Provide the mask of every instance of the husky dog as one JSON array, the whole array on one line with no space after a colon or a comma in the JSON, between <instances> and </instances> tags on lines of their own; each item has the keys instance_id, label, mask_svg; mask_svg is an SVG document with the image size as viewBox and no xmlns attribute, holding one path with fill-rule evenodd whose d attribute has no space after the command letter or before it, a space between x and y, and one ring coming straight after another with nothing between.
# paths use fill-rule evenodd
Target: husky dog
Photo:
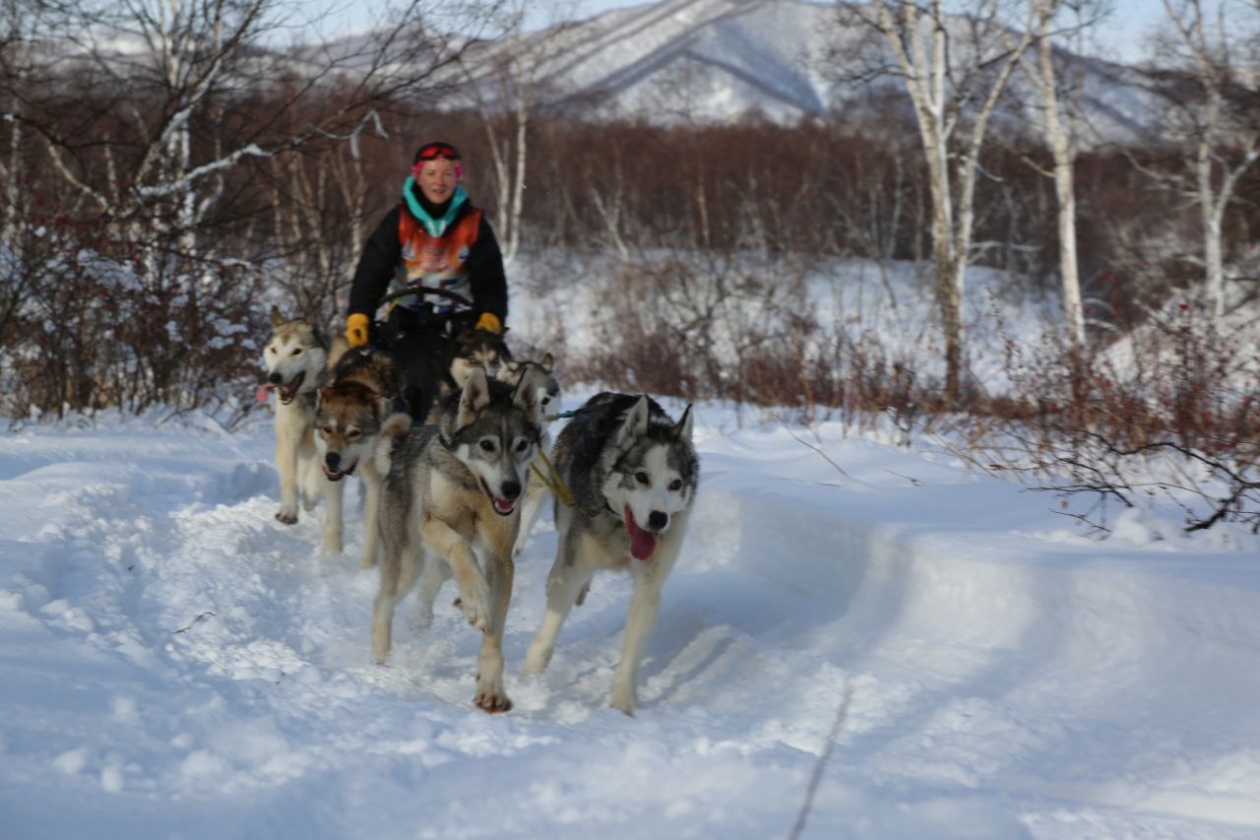
<instances>
[{"instance_id":1,"label":"husky dog","mask_svg":"<svg viewBox=\"0 0 1260 840\"><path fill-rule=\"evenodd\" d=\"M464 324L458 328L451 343L453 354L448 366L449 380L444 383L443 394L448 393L463 386L472 370L480 368L496 378L512 358L502 335L469 324Z\"/></svg>"},{"instance_id":2,"label":"husky dog","mask_svg":"<svg viewBox=\"0 0 1260 840\"><path fill-rule=\"evenodd\" d=\"M539 451L544 452L551 447L551 438L547 426L560 405L560 385L554 374L554 358L548 353L540 360L507 360L501 364L495 377L499 381L516 387L528 373L533 384L543 431L539 444ZM512 555L513 559L519 556L547 497L547 487L537 473L539 465L535 464L528 474L524 491L525 500L521 507L520 524ZM422 624L427 626L433 618L433 605L441 588L450 577L450 569L444 564L434 563L426 565L420 579L419 605Z\"/></svg>"},{"instance_id":3,"label":"husky dog","mask_svg":"<svg viewBox=\"0 0 1260 840\"><path fill-rule=\"evenodd\" d=\"M512 384L519 383L527 371L534 371L539 409L544 422L544 432L540 444L540 452L548 451L551 446L551 437L547 427L552 417L560 408L560 384L554 373L554 358L548 353L539 361L507 361L499 369L497 376L498 380ZM526 487L526 500L521 513L521 522L513 554L514 558L520 555L547 497L546 485L534 468L530 473Z\"/></svg>"},{"instance_id":4,"label":"husky dog","mask_svg":"<svg viewBox=\"0 0 1260 840\"><path fill-rule=\"evenodd\" d=\"M479 656L475 705L488 712L506 712L512 707L503 685L502 639L510 599L514 567L511 553L520 521L518 503L542 433L535 378L528 370L516 386L488 379L483 369L473 369L461 390L444 398L438 425L412 428L409 415L395 415L386 421L377 450L377 468L386 476L381 499L380 524L382 547L379 590L373 608L372 649L378 663L384 663L390 651L394 608L414 584L425 566L425 548L440 557L451 569L459 587L461 609L470 623L484 634ZM481 551L486 569L479 566L473 549Z\"/></svg>"},{"instance_id":5,"label":"husky dog","mask_svg":"<svg viewBox=\"0 0 1260 840\"><path fill-rule=\"evenodd\" d=\"M329 382L318 390L315 425L324 445L323 474L328 482L340 482L345 476L359 474L366 492L364 511L365 532L361 568L367 568L376 565L379 545L378 513L380 492L383 476L376 471L373 454L383 421L400 395L401 380L399 371L390 355L368 345L349 349L344 339L338 338L333 341Z\"/></svg>"},{"instance_id":6,"label":"husky dog","mask_svg":"<svg viewBox=\"0 0 1260 840\"><path fill-rule=\"evenodd\" d=\"M266 389L276 392L275 426L276 438L275 459L280 482L281 504L275 518L286 525L298 522L299 500L305 510L310 511L321 496L326 506L323 527L323 551L338 554L342 548L342 485L325 480L322 468L323 457L319 450L321 443L314 434L316 397L320 376L325 371L329 349L328 344L310 319L285 319L274 306L271 311L272 332L264 349L264 362L267 372Z\"/></svg>"},{"instance_id":7,"label":"husky dog","mask_svg":"<svg viewBox=\"0 0 1260 840\"><path fill-rule=\"evenodd\" d=\"M555 512L559 548L547 583L547 608L540 628L527 651L524 674L540 673L549 663L559 631L570 609L585 597L593 573L602 569L629 570L633 578L633 596L629 607L621 657L614 679L610 706L632 715L637 705L636 683L641 656L656 619L662 585L678 557L698 483L699 462L692 441L692 411L689 405L678 423L674 423L657 403L645 395L602 393L590 399L560 433L553 454L555 468L574 499L571 507L557 500Z\"/></svg>"}]
</instances>

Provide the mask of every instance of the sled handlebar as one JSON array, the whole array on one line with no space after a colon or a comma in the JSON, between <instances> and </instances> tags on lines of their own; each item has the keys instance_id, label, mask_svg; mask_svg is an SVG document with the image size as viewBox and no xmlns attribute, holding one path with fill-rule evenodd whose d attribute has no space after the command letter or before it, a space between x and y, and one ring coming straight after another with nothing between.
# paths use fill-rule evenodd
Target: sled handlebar
<instances>
[{"instance_id":1,"label":"sled handlebar","mask_svg":"<svg viewBox=\"0 0 1260 840\"><path fill-rule=\"evenodd\" d=\"M414 295L431 295L445 298L468 309L473 309L473 303L461 294L446 289L420 286L416 286L387 294L380 301L379 306L397 299Z\"/></svg>"}]
</instances>

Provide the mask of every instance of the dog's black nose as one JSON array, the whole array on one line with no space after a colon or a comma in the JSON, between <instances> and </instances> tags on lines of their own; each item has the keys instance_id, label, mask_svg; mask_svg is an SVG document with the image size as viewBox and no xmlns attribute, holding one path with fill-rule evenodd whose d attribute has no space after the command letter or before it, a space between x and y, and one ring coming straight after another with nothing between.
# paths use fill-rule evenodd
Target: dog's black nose
<instances>
[{"instance_id":1,"label":"dog's black nose","mask_svg":"<svg viewBox=\"0 0 1260 840\"><path fill-rule=\"evenodd\" d=\"M327 452L325 458L325 464L331 469L338 469L340 462L340 454L337 452Z\"/></svg>"},{"instance_id":2,"label":"dog's black nose","mask_svg":"<svg viewBox=\"0 0 1260 840\"><path fill-rule=\"evenodd\" d=\"M502 498L509 501L515 500L520 496L522 488L520 483L515 481L502 482L501 489Z\"/></svg>"},{"instance_id":3,"label":"dog's black nose","mask_svg":"<svg viewBox=\"0 0 1260 840\"><path fill-rule=\"evenodd\" d=\"M669 519L668 514L660 511L653 511L649 513L648 522L648 528L654 531L661 531L667 527Z\"/></svg>"},{"instance_id":4,"label":"dog's black nose","mask_svg":"<svg viewBox=\"0 0 1260 840\"><path fill-rule=\"evenodd\" d=\"M273 372L268 376L268 381L273 384L279 384L283 381L281 375L277 372Z\"/></svg>"}]
</instances>

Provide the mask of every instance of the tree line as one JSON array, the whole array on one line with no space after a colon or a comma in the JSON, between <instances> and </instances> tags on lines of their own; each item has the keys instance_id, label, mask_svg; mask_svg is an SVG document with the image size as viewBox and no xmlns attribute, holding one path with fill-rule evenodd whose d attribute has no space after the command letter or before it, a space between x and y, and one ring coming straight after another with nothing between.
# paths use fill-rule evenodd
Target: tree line
<instances>
[{"instance_id":1,"label":"tree line","mask_svg":"<svg viewBox=\"0 0 1260 840\"><path fill-rule=\"evenodd\" d=\"M504 97L467 96L477 37L441 35L442 4L413 2L394 7L373 39L280 49L283 5L272 0L93 3L82 0L6 0L0 59L0 247L5 261L0 292L0 342L14 413L177 404L249 369L267 303L329 324L341 313L357 252L379 215L395 202L415 145L440 136L465 149L472 197L488 209L510 256L553 249L613 253L628 266L650 252L760 256L765 259L911 261L931 266L947 360L946 393L961 396L964 339L959 300L968 265L1006 268L1013 284L1060 290L1074 344L1108 336L1171 288L1203 288L1214 313L1256 294L1257 112L1243 41L1215 22L1201 0L1167 0L1169 23L1149 89L1167 104L1166 131L1139 147L1085 141L1069 38L1098 23L1088 5L1031 0L1003 18L989 2L969 7L970 58L958 66L941 63L956 33L957 7L933 0L837 7L838 19L870 36L831 58L833 70L856 86L891 76L863 105L782 125L752 112L724 124L653 124L643 119L584 119L580 104L549 101L544 83L546 39L526 41L485 78L511 88ZM461 5L457 29L489 37L519 30L526 5L489 2ZM991 125L1019 73L1031 78L1044 119L1021 127ZM190 339L213 351L180 351Z\"/></svg>"}]
</instances>

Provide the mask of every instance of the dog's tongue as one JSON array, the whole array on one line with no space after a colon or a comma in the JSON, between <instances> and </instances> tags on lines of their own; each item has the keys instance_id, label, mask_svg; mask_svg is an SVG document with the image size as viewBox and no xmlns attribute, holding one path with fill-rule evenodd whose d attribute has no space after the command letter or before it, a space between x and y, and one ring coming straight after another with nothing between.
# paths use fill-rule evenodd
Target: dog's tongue
<instances>
[{"instance_id":1,"label":"dog's tongue","mask_svg":"<svg viewBox=\"0 0 1260 840\"><path fill-rule=\"evenodd\" d=\"M262 384L256 389L255 396L257 402L261 404L266 404L269 400L269 394L273 387L271 384Z\"/></svg>"},{"instance_id":2,"label":"dog's tongue","mask_svg":"<svg viewBox=\"0 0 1260 840\"><path fill-rule=\"evenodd\" d=\"M624 510L624 518L625 526L631 542L631 555L636 559L644 561L650 558L656 548L656 535L639 527L629 506Z\"/></svg>"},{"instance_id":3,"label":"dog's tongue","mask_svg":"<svg viewBox=\"0 0 1260 840\"><path fill-rule=\"evenodd\" d=\"M505 515L511 513L515 505L515 501L508 501L493 497L493 504L498 512Z\"/></svg>"}]
</instances>

